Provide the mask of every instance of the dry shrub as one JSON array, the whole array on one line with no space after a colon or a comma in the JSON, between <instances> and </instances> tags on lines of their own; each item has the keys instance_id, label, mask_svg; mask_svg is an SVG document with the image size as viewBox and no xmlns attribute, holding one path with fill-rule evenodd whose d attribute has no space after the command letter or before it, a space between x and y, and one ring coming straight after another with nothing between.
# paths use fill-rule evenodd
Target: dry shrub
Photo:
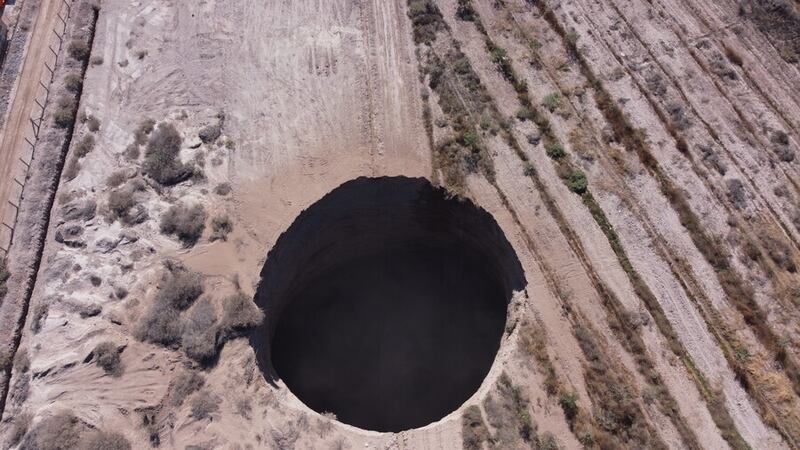
<instances>
[{"instance_id":1,"label":"dry shrub","mask_svg":"<svg viewBox=\"0 0 800 450\"><path fill-rule=\"evenodd\" d=\"M191 416L196 419L200 420L208 418L219 409L220 398L208 390L201 390L192 398L191 405Z\"/></svg>"},{"instance_id":2,"label":"dry shrub","mask_svg":"<svg viewBox=\"0 0 800 450\"><path fill-rule=\"evenodd\" d=\"M112 431L96 430L87 434L85 438L82 441L82 445L78 448L81 450L131 450L132 446L126 437L120 433Z\"/></svg>"},{"instance_id":3,"label":"dry shrub","mask_svg":"<svg viewBox=\"0 0 800 450\"><path fill-rule=\"evenodd\" d=\"M220 215L212 219L212 233L210 237L210 241L221 240L227 240L227 236L233 229L233 223L228 215Z\"/></svg>"},{"instance_id":4,"label":"dry shrub","mask_svg":"<svg viewBox=\"0 0 800 450\"><path fill-rule=\"evenodd\" d=\"M169 266L157 293L151 306L139 320L135 333L139 340L176 348L180 345L182 332L182 328L180 320L180 312L190 306L204 292L202 275L177 267Z\"/></svg>"},{"instance_id":5,"label":"dry shrub","mask_svg":"<svg viewBox=\"0 0 800 450\"><path fill-rule=\"evenodd\" d=\"M483 448L483 443L489 439L489 432L484 421L480 408L476 405L470 405L464 412L462 416L462 430L463 448L466 450L479 450Z\"/></svg>"},{"instance_id":6,"label":"dry shrub","mask_svg":"<svg viewBox=\"0 0 800 450\"><path fill-rule=\"evenodd\" d=\"M224 182L217 185L214 190L215 194L222 196L226 196L231 193L232 189L230 183Z\"/></svg>"},{"instance_id":7,"label":"dry shrub","mask_svg":"<svg viewBox=\"0 0 800 450\"><path fill-rule=\"evenodd\" d=\"M56 110L53 115L54 125L59 128L69 128L73 126L77 109L77 102L72 96L61 96L56 103Z\"/></svg>"},{"instance_id":8,"label":"dry shrub","mask_svg":"<svg viewBox=\"0 0 800 450\"><path fill-rule=\"evenodd\" d=\"M169 347L177 348L180 343L181 334L180 319L180 312L171 307L158 303L154 303L139 320L137 327L134 333L137 339L144 341Z\"/></svg>"},{"instance_id":9,"label":"dry shrub","mask_svg":"<svg viewBox=\"0 0 800 450\"><path fill-rule=\"evenodd\" d=\"M165 275L164 280L161 284L155 298L156 303L167 305L178 310L185 310L204 292L203 279L201 274L180 268L174 268Z\"/></svg>"},{"instance_id":10,"label":"dry shrub","mask_svg":"<svg viewBox=\"0 0 800 450\"><path fill-rule=\"evenodd\" d=\"M730 179L726 181L727 189L727 195L729 199L736 209L741 210L746 207L746 194L744 186L741 180L737 179Z\"/></svg>"},{"instance_id":11,"label":"dry shrub","mask_svg":"<svg viewBox=\"0 0 800 450\"><path fill-rule=\"evenodd\" d=\"M0 301L2 301L5 296L7 292L7 288L6 283L10 275L7 269L5 260L0 258Z\"/></svg>"},{"instance_id":12,"label":"dry shrub","mask_svg":"<svg viewBox=\"0 0 800 450\"><path fill-rule=\"evenodd\" d=\"M160 224L160 229L162 233L169 235L175 235L182 241L185 246L189 247L195 244L202 235L205 228L206 212L201 204L196 204L192 206L188 206L182 204L171 206L162 216Z\"/></svg>"},{"instance_id":13,"label":"dry shrub","mask_svg":"<svg viewBox=\"0 0 800 450\"><path fill-rule=\"evenodd\" d=\"M444 29L446 26L438 8L432 0L408 0L408 15L412 22L413 26L413 34L415 43L419 44L432 43L436 38L436 34L440 29Z\"/></svg>"},{"instance_id":14,"label":"dry shrub","mask_svg":"<svg viewBox=\"0 0 800 450\"><path fill-rule=\"evenodd\" d=\"M766 235L761 235L761 240L765 247L769 256L773 261L776 264L783 269L791 273L795 273L797 269L796 265L792 257L792 253L790 245L782 239L776 238Z\"/></svg>"},{"instance_id":15,"label":"dry shrub","mask_svg":"<svg viewBox=\"0 0 800 450\"><path fill-rule=\"evenodd\" d=\"M143 172L159 183L166 186L177 184L190 178L194 173L193 168L182 163L178 158L182 143L182 139L176 128L172 124L162 123L150 134L145 153L145 161L143 165Z\"/></svg>"},{"instance_id":16,"label":"dry shrub","mask_svg":"<svg viewBox=\"0 0 800 450\"><path fill-rule=\"evenodd\" d=\"M89 116L87 119L87 128L88 128L90 132L95 132L99 131L101 124L100 120L94 116Z\"/></svg>"},{"instance_id":17,"label":"dry shrub","mask_svg":"<svg viewBox=\"0 0 800 450\"><path fill-rule=\"evenodd\" d=\"M19 349L14 356L13 365L14 369L21 373L26 373L30 368L30 360L26 349Z\"/></svg>"},{"instance_id":18,"label":"dry shrub","mask_svg":"<svg viewBox=\"0 0 800 450\"><path fill-rule=\"evenodd\" d=\"M508 375L503 371L496 384L496 389L487 396L483 403L486 413L487 421L497 430L493 440L499 444L501 448L512 447L521 439L528 443L535 440L536 431L529 412L529 401L519 385L514 385Z\"/></svg>"},{"instance_id":19,"label":"dry shrub","mask_svg":"<svg viewBox=\"0 0 800 450\"><path fill-rule=\"evenodd\" d=\"M73 93L77 93L81 91L83 82L83 78L77 73L73 72L68 74L64 77L64 85L66 90Z\"/></svg>"},{"instance_id":20,"label":"dry shrub","mask_svg":"<svg viewBox=\"0 0 800 450\"><path fill-rule=\"evenodd\" d=\"M205 379L201 374L193 370L184 370L175 377L171 384L171 394L170 401L173 406L178 406L182 405L184 400L190 395L199 390L205 385Z\"/></svg>"},{"instance_id":21,"label":"dry shrub","mask_svg":"<svg viewBox=\"0 0 800 450\"><path fill-rule=\"evenodd\" d=\"M198 135L202 142L207 144L216 141L220 137L221 133L221 126L217 124L213 125L209 125L203 128L199 131Z\"/></svg>"},{"instance_id":22,"label":"dry shrub","mask_svg":"<svg viewBox=\"0 0 800 450\"><path fill-rule=\"evenodd\" d=\"M92 352L92 356L95 360L96 364L103 369L105 373L116 377L121 375L123 370L120 355L120 349L112 342L106 341L97 345Z\"/></svg>"},{"instance_id":23,"label":"dry shrub","mask_svg":"<svg viewBox=\"0 0 800 450\"><path fill-rule=\"evenodd\" d=\"M260 325L264 318L264 313L256 305L251 298L241 292L237 292L224 300L223 307L223 317L221 323L221 328L225 334L233 334L244 329Z\"/></svg>"},{"instance_id":24,"label":"dry shrub","mask_svg":"<svg viewBox=\"0 0 800 450\"><path fill-rule=\"evenodd\" d=\"M10 447L14 447L23 437L27 432L32 422L32 416L26 412L24 413L18 414L13 417L12 422L7 435L7 440L6 444Z\"/></svg>"},{"instance_id":25,"label":"dry shrub","mask_svg":"<svg viewBox=\"0 0 800 450\"><path fill-rule=\"evenodd\" d=\"M147 144L148 137L154 129L156 122L152 119L147 118L142 121L137 127L134 132L135 144L139 146Z\"/></svg>"},{"instance_id":26,"label":"dry shrub","mask_svg":"<svg viewBox=\"0 0 800 450\"><path fill-rule=\"evenodd\" d=\"M217 343L216 311L208 298L203 298L196 303L187 313L182 322L182 330L181 342L186 355L202 364L208 364L216 357L218 348Z\"/></svg>"},{"instance_id":27,"label":"dry shrub","mask_svg":"<svg viewBox=\"0 0 800 450\"><path fill-rule=\"evenodd\" d=\"M34 307L31 314L32 314L30 326L30 330L35 334L41 330L42 322L46 318L49 309L48 304L43 301L39 301Z\"/></svg>"},{"instance_id":28,"label":"dry shrub","mask_svg":"<svg viewBox=\"0 0 800 450\"><path fill-rule=\"evenodd\" d=\"M42 420L26 433L20 445L20 449L31 450L62 450L79 448L81 443L81 439L86 427L81 421L70 412L63 411Z\"/></svg>"},{"instance_id":29,"label":"dry shrub","mask_svg":"<svg viewBox=\"0 0 800 450\"><path fill-rule=\"evenodd\" d=\"M111 188L115 188L121 185L127 180L127 176L125 171L119 170L121 171L116 171L109 175L106 181L106 185Z\"/></svg>"},{"instance_id":30,"label":"dry shrub","mask_svg":"<svg viewBox=\"0 0 800 450\"><path fill-rule=\"evenodd\" d=\"M69 56L74 59L80 61L86 61L89 56L91 50L88 45L84 40L76 38L70 41L67 48Z\"/></svg>"},{"instance_id":31,"label":"dry shrub","mask_svg":"<svg viewBox=\"0 0 800 450\"><path fill-rule=\"evenodd\" d=\"M137 205L132 189L120 188L110 192L108 200L108 206L113 218L120 220L125 223L127 223L128 214L133 207Z\"/></svg>"},{"instance_id":32,"label":"dry shrub","mask_svg":"<svg viewBox=\"0 0 800 450\"><path fill-rule=\"evenodd\" d=\"M78 158L83 158L94 149L95 145L95 137L89 134L83 137L75 146L73 152L73 157Z\"/></svg>"}]
</instances>

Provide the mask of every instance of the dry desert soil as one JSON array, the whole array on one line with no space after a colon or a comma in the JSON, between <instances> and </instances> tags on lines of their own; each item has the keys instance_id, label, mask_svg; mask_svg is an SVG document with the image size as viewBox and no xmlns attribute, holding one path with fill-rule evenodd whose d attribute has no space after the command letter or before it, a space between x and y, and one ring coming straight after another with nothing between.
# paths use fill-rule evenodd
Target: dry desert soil
<instances>
[{"instance_id":1,"label":"dry desert soil","mask_svg":"<svg viewBox=\"0 0 800 450\"><path fill-rule=\"evenodd\" d=\"M18 0L6 9L9 39L0 74L0 214L0 446L4 449L725 449L800 449L800 3L796 0L136 0Z\"/></svg>"}]
</instances>

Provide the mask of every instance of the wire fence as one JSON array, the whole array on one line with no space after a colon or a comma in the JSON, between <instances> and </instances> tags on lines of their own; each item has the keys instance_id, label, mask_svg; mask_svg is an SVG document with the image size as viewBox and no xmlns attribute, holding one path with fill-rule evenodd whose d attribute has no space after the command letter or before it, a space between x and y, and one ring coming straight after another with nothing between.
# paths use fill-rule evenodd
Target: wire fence
<instances>
[{"instance_id":1,"label":"wire fence","mask_svg":"<svg viewBox=\"0 0 800 450\"><path fill-rule=\"evenodd\" d=\"M45 107L48 103L50 92L50 87L54 79L54 70L64 43L63 38L71 12L71 8L67 0L61 0L56 15L58 19L55 27L51 29L50 40L47 44L48 50L41 62L45 69L41 74L36 87L37 91L33 100L33 106L23 128L16 130L6 129L6 133L24 133L23 142L13 141L11 148L0 149L0 152L11 152L19 156L11 163L15 166L11 179L12 183L8 197L0 209L2 213L2 222L0 222L0 257L5 257L14 241L14 233L21 203L24 196L25 183L36 153L36 145L44 117ZM35 32L32 30L24 60L18 77L20 83L25 82L23 73L30 54L29 50L35 38ZM12 147L16 144L17 148Z\"/></svg>"}]
</instances>

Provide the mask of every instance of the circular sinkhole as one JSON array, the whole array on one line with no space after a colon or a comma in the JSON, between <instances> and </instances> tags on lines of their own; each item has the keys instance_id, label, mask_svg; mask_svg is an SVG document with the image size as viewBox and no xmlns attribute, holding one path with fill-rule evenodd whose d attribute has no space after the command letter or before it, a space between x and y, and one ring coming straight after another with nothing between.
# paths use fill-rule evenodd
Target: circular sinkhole
<instances>
[{"instance_id":1,"label":"circular sinkhole","mask_svg":"<svg viewBox=\"0 0 800 450\"><path fill-rule=\"evenodd\" d=\"M448 198L445 191L419 177L358 178L342 185L302 212L269 253L255 300L267 312L263 327L253 337L260 365L269 378L281 378L295 396L316 412L333 412L341 422L369 430L394 432L420 427L440 419L459 408L479 388L494 361L505 326L507 307L513 292L525 288L523 271L513 250L492 216L469 201Z\"/></svg>"}]
</instances>

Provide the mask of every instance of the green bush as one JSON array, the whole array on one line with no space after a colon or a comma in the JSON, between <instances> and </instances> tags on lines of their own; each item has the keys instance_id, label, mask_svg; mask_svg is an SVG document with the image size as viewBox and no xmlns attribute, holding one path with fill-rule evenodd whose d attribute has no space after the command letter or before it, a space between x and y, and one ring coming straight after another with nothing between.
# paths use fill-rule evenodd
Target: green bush
<instances>
[{"instance_id":1,"label":"green bush","mask_svg":"<svg viewBox=\"0 0 800 450\"><path fill-rule=\"evenodd\" d=\"M560 396L559 400L559 404L564 412L566 418L568 422L572 423L577 415L578 411L578 397L577 393L564 393Z\"/></svg>"},{"instance_id":2,"label":"green bush","mask_svg":"<svg viewBox=\"0 0 800 450\"><path fill-rule=\"evenodd\" d=\"M194 245L202 235L205 228L206 213L202 205L197 204L190 207L182 204L171 206L162 216L160 224L160 229L162 233L169 235L176 235L187 247Z\"/></svg>"},{"instance_id":3,"label":"green bush","mask_svg":"<svg viewBox=\"0 0 800 450\"><path fill-rule=\"evenodd\" d=\"M528 108L523 106L517 111L516 115L517 119L521 121L532 120L534 116L534 114L532 110Z\"/></svg>"},{"instance_id":4,"label":"green bush","mask_svg":"<svg viewBox=\"0 0 800 450\"><path fill-rule=\"evenodd\" d=\"M573 169L572 171L568 173L564 180L569 189L575 193L582 194L586 192L588 184L585 174L581 171L577 169Z\"/></svg>"},{"instance_id":5,"label":"green bush","mask_svg":"<svg viewBox=\"0 0 800 450\"><path fill-rule=\"evenodd\" d=\"M563 158L566 154L563 148L560 144L556 143L550 143L545 146L547 156L553 159L557 160Z\"/></svg>"},{"instance_id":6,"label":"green bush","mask_svg":"<svg viewBox=\"0 0 800 450\"><path fill-rule=\"evenodd\" d=\"M554 92L549 94L543 99L542 104L545 108L549 110L551 113L558 109L561 105L562 98L560 92Z\"/></svg>"}]
</instances>

